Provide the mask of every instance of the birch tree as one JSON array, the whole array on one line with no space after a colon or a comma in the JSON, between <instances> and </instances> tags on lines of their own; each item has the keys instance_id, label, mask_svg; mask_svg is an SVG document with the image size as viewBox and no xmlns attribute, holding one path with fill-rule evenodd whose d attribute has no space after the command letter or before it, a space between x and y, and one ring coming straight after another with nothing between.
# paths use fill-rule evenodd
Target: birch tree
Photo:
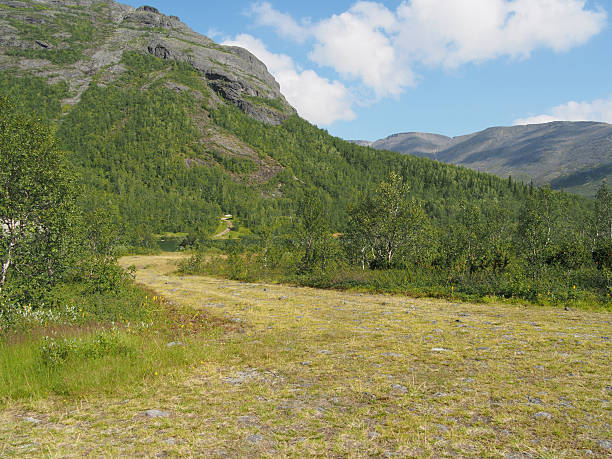
<instances>
[{"instance_id":1,"label":"birch tree","mask_svg":"<svg viewBox=\"0 0 612 459\"><path fill-rule=\"evenodd\" d=\"M71 233L70 222L74 212L73 204L74 192L73 178L49 128L36 120L16 113L8 100L0 99L0 294L4 290L12 274L20 276L20 284L26 283L42 273L51 278L57 271L59 262L62 258L66 237Z\"/></svg>"}]
</instances>

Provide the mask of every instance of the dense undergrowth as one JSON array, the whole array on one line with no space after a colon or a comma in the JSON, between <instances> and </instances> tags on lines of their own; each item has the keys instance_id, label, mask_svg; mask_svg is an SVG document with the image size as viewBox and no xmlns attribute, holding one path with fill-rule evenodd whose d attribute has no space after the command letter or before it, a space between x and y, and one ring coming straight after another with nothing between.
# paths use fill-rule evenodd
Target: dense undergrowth
<instances>
[{"instance_id":1,"label":"dense undergrowth","mask_svg":"<svg viewBox=\"0 0 612 459\"><path fill-rule=\"evenodd\" d=\"M595 270L570 274L549 272L547 276L536 279L526 279L522 276L509 274L502 277L482 276L473 277L457 276L450 279L445 271L419 268L408 269L368 270L347 266L338 266L327 272L301 274L291 271L289 267L263 268L261 256L245 253L239 257L223 255L216 253L193 254L178 266L181 274L210 275L250 282L262 281L323 288L381 293L394 293L417 297L444 298L450 300L476 302L495 302L504 301L542 305L612 309L612 301L606 292L609 281L604 274ZM599 284L599 291L593 291L593 283Z\"/></svg>"}]
</instances>

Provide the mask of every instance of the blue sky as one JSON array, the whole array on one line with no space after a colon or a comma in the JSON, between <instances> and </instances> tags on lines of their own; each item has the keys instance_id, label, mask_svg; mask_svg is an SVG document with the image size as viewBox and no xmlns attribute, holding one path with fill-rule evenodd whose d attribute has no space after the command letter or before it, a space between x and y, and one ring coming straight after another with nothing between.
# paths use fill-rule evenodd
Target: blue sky
<instances>
[{"instance_id":1,"label":"blue sky","mask_svg":"<svg viewBox=\"0 0 612 459\"><path fill-rule=\"evenodd\" d=\"M493 126L543 122L555 120L594 120L612 123L612 0L487 0L319 1L297 2L234 0L219 2L180 0L146 0L165 14L178 16L193 29L219 42L244 46L263 60L279 82L285 95L303 117L342 138L375 140L397 132L421 131L456 136ZM133 6L141 6L140 2L126 1Z\"/></svg>"}]
</instances>

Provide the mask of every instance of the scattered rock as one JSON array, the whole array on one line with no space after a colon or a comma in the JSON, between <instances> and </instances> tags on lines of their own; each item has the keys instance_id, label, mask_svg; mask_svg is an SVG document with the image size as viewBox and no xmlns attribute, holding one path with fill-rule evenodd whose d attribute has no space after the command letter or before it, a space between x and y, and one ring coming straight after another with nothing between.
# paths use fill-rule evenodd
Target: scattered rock
<instances>
[{"instance_id":1,"label":"scattered rock","mask_svg":"<svg viewBox=\"0 0 612 459\"><path fill-rule=\"evenodd\" d=\"M610 451L612 451L612 441L608 440L598 440L598 444L600 448Z\"/></svg>"},{"instance_id":2,"label":"scattered rock","mask_svg":"<svg viewBox=\"0 0 612 459\"><path fill-rule=\"evenodd\" d=\"M367 435L368 439L369 440L371 441L376 439L376 438L380 437L380 434L378 432L374 431L369 431Z\"/></svg>"},{"instance_id":3,"label":"scattered rock","mask_svg":"<svg viewBox=\"0 0 612 459\"><path fill-rule=\"evenodd\" d=\"M181 342L171 342L167 344L167 347L171 348L172 347L179 346L183 346L185 345Z\"/></svg>"},{"instance_id":4,"label":"scattered rock","mask_svg":"<svg viewBox=\"0 0 612 459\"><path fill-rule=\"evenodd\" d=\"M552 419L552 415L550 413L543 411L539 412L537 412L534 416L534 418L539 419L544 419L548 420Z\"/></svg>"},{"instance_id":5,"label":"scattered rock","mask_svg":"<svg viewBox=\"0 0 612 459\"><path fill-rule=\"evenodd\" d=\"M327 355L332 354L332 352L328 350L327 350L324 349L319 351L319 354L323 354Z\"/></svg>"},{"instance_id":6,"label":"scattered rock","mask_svg":"<svg viewBox=\"0 0 612 459\"><path fill-rule=\"evenodd\" d=\"M445 352L449 351L448 349L444 348L432 348L431 351L434 352Z\"/></svg>"},{"instance_id":7,"label":"scattered rock","mask_svg":"<svg viewBox=\"0 0 612 459\"><path fill-rule=\"evenodd\" d=\"M530 404L542 405L543 403L541 399L537 397L535 397L527 396L527 399Z\"/></svg>"},{"instance_id":8,"label":"scattered rock","mask_svg":"<svg viewBox=\"0 0 612 459\"><path fill-rule=\"evenodd\" d=\"M29 417L25 417L22 419L26 422L29 422L33 424L38 424L42 423L42 421L33 417L31 417L27 416Z\"/></svg>"},{"instance_id":9,"label":"scattered rock","mask_svg":"<svg viewBox=\"0 0 612 459\"><path fill-rule=\"evenodd\" d=\"M168 417L170 416L169 413L159 410L155 409L151 409L144 412L144 415L151 418Z\"/></svg>"},{"instance_id":10,"label":"scattered rock","mask_svg":"<svg viewBox=\"0 0 612 459\"><path fill-rule=\"evenodd\" d=\"M243 415L245 416L240 416L237 418L239 423L249 425L257 425L258 423L258 418L254 416L248 415Z\"/></svg>"},{"instance_id":11,"label":"scattered rock","mask_svg":"<svg viewBox=\"0 0 612 459\"><path fill-rule=\"evenodd\" d=\"M435 427L439 430L443 432L448 432L449 430L449 428L441 424L434 424Z\"/></svg>"},{"instance_id":12,"label":"scattered rock","mask_svg":"<svg viewBox=\"0 0 612 459\"><path fill-rule=\"evenodd\" d=\"M260 434L252 434L254 435L249 435L246 439L246 441L252 444L257 444L263 441L263 436Z\"/></svg>"},{"instance_id":13,"label":"scattered rock","mask_svg":"<svg viewBox=\"0 0 612 459\"><path fill-rule=\"evenodd\" d=\"M398 358L403 357L403 355L398 353L388 352L384 352L386 353L382 353L382 356L393 357Z\"/></svg>"},{"instance_id":14,"label":"scattered rock","mask_svg":"<svg viewBox=\"0 0 612 459\"><path fill-rule=\"evenodd\" d=\"M172 446L176 444L176 440L174 438L170 438L166 440L166 444L169 446Z\"/></svg>"},{"instance_id":15,"label":"scattered rock","mask_svg":"<svg viewBox=\"0 0 612 459\"><path fill-rule=\"evenodd\" d=\"M478 351L487 351L491 349L488 347L480 347L475 349Z\"/></svg>"},{"instance_id":16,"label":"scattered rock","mask_svg":"<svg viewBox=\"0 0 612 459\"><path fill-rule=\"evenodd\" d=\"M303 361L302 360L301 365L308 366L312 365L311 364L311 362L309 361Z\"/></svg>"},{"instance_id":17,"label":"scattered rock","mask_svg":"<svg viewBox=\"0 0 612 459\"><path fill-rule=\"evenodd\" d=\"M408 388L406 386L399 384L392 384L392 389L399 392L406 393L408 392Z\"/></svg>"},{"instance_id":18,"label":"scattered rock","mask_svg":"<svg viewBox=\"0 0 612 459\"><path fill-rule=\"evenodd\" d=\"M260 377L260 373L254 369L251 369L239 372L234 376L232 377L221 378L226 382L233 385L237 385L242 384L250 380L257 379Z\"/></svg>"}]
</instances>

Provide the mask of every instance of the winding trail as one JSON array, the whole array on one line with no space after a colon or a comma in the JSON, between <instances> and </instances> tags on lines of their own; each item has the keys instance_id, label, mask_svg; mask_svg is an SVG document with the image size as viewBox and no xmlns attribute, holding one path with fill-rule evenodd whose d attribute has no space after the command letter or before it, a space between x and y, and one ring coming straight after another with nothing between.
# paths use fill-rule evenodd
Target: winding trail
<instances>
[{"instance_id":1,"label":"winding trail","mask_svg":"<svg viewBox=\"0 0 612 459\"><path fill-rule=\"evenodd\" d=\"M220 220L225 222L227 226L227 228L219 233L211 237L214 239L220 238L228 234L232 230L233 226L233 224L230 218L231 217L222 217Z\"/></svg>"}]
</instances>

